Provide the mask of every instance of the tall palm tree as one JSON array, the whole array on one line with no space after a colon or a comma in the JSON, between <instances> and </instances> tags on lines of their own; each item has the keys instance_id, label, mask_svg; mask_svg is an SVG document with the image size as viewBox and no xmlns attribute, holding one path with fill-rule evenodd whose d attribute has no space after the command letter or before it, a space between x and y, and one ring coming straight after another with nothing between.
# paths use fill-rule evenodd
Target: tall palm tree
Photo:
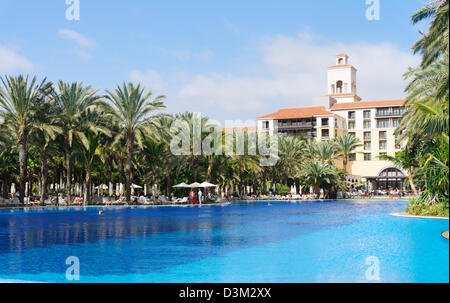
<instances>
[{"instance_id":1,"label":"tall palm tree","mask_svg":"<svg viewBox=\"0 0 450 303\"><path fill-rule=\"evenodd\" d=\"M66 185L67 203L70 205L72 197L72 158L74 138L77 138L88 149L89 143L85 133L88 130L96 133L100 131L110 136L110 131L99 123L98 113L94 113L100 104L101 97L96 95L97 91L88 86L84 87L82 82L76 82L71 84L60 81L58 83L58 92L55 93L52 101L57 109L57 116L56 123L61 127L64 140L65 163L66 169Z\"/></svg>"},{"instance_id":2,"label":"tall palm tree","mask_svg":"<svg viewBox=\"0 0 450 303\"><path fill-rule=\"evenodd\" d=\"M30 131L34 128L46 129L50 134L53 128L45 123L38 123L36 119L36 111L42 103L44 99L51 91L53 83L47 82L45 78L42 82L38 83L35 76L30 82L28 76L20 76L16 77L8 76L0 78L3 85L0 89L0 118L3 119L5 125L13 132L16 137L18 146L20 175L19 178L19 201L24 204L25 187L27 172L27 164L28 160L27 147L27 142Z\"/></svg>"},{"instance_id":3,"label":"tall palm tree","mask_svg":"<svg viewBox=\"0 0 450 303\"><path fill-rule=\"evenodd\" d=\"M94 167L96 160L100 159L101 153L101 138L100 133L95 134L91 131L87 131L86 136L88 143L87 147L83 144L79 144L79 148L77 149L76 154L80 160L85 170L86 199L87 202L89 202L91 198L92 193L91 192L91 185L92 171Z\"/></svg>"},{"instance_id":4,"label":"tall palm tree","mask_svg":"<svg viewBox=\"0 0 450 303\"><path fill-rule=\"evenodd\" d=\"M355 150L362 145L359 139L353 135L348 134L344 134L344 135L337 137L335 140L339 156L343 161L343 166L344 174L347 175L347 166L349 159L349 154L353 151Z\"/></svg>"},{"instance_id":5,"label":"tall palm tree","mask_svg":"<svg viewBox=\"0 0 450 303\"><path fill-rule=\"evenodd\" d=\"M415 43L413 47L414 53L420 52L423 56L423 60L422 64L424 67L428 66L437 60L443 55L448 57L449 43L449 0L433 0L427 4L413 15L411 19L412 23L415 24L429 18L433 18L428 33L422 34L423 35L421 39Z\"/></svg>"},{"instance_id":6,"label":"tall palm tree","mask_svg":"<svg viewBox=\"0 0 450 303\"><path fill-rule=\"evenodd\" d=\"M193 173L193 178L194 182L198 182L198 174L200 166L200 161L205 158L201 150L201 144L208 134L206 130L211 126L211 120L207 117L200 117L190 111L185 113L176 115L176 119L183 121L188 128L189 132L182 131L178 133L175 133L175 135L182 137L184 141L189 142L189 150L186 155L182 156L190 163L190 167ZM194 134L194 128L198 127L200 132L200 137L196 138ZM200 153L195 151L200 147ZM197 139L200 139L200 142L197 142Z\"/></svg>"},{"instance_id":7,"label":"tall palm tree","mask_svg":"<svg viewBox=\"0 0 450 303\"><path fill-rule=\"evenodd\" d=\"M153 136L157 136L158 123L156 118L149 116L152 112L166 108L162 101L165 97L159 96L151 100L152 96L151 90L144 94L145 89L140 84L136 85L132 83L124 84L122 87L118 86L114 92L107 91L108 95L107 98L112 102L112 108L107 103L105 105L122 127L115 140L117 142L124 138L125 139L127 156L126 163L126 195L127 203L131 201L132 166L133 152L135 143L142 147L144 136L148 135Z\"/></svg>"}]
</instances>

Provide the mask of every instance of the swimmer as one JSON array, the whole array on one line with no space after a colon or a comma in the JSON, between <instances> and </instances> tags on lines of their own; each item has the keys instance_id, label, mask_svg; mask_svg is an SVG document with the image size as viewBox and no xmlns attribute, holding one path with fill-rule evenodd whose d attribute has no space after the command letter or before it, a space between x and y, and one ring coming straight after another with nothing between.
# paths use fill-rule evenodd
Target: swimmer
<instances>
[{"instance_id":1,"label":"swimmer","mask_svg":"<svg viewBox=\"0 0 450 303\"><path fill-rule=\"evenodd\" d=\"M103 211L101 209L98 213L98 215L102 215L103 213Z\"/></svg>"},{"instance_id":2,"label":"swimmer","mask_svg":"<svg viewBox=\"0 0 450 303\"><path fill-rule=\"evenodd\" d=\"M271 203L269 201L268 206L271 206Z\"/></svg>"}]
</instances>

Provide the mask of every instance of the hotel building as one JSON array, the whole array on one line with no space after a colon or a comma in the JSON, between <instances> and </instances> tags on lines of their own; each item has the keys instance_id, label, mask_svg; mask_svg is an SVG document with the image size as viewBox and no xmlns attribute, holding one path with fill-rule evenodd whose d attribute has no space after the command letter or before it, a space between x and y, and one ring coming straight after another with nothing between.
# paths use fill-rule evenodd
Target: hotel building
<instances>
[{"instance_id":1,"label":"hotel building","mask_svg":"<svg viewBox=\"0 0 450 303\"><path fill-rule=\"evenodd\" d=\"M349 64L349 56L340 53L336 58L336 63L328 68L328 92L326 96L315 98L311 107L282 108L275 112L258 117L258 131L267 131L273 135L294 136L302 136L306 138L313 138L318 141L332 139L343 134L348 133L353 135L360 139L362 146L354 151L349 157L347 181L351 187L363 183L368 190L397 188L402 190L405 186L406 173L393 166L389 161L380 160L377 156L385 154L393 156L401 147L397 142L394 132L400 121L403 111L404 100L363 101L357 94L356 68ZM335 163L339 166L343 163Z\"/></svg>"}]
</instances>

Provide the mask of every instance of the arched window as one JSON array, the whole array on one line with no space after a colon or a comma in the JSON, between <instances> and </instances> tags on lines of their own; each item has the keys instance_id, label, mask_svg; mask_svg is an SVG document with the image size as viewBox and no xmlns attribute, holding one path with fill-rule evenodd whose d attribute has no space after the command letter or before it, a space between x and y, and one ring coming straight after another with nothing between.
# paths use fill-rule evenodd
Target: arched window
<instances>
[{"instance_id":1,"label":"arched window","mask_svg":"<svg viewBox=\"0 0 450 303\"><path fill-rule=\"evenodd\" d=\"M341 65L343 64L343 58L339 58L338 60L338 64Z\"/></svg>"},{"instance_id":2,"label":"arched window","mask_svg":"<svg viewBox=\"0 0 450 303\"><path fill-rule=\"evenodd\" d=\"M336 82L336 93L342 93L343 86L343 82L340 80Z\"/></svg>"}]
</instances>

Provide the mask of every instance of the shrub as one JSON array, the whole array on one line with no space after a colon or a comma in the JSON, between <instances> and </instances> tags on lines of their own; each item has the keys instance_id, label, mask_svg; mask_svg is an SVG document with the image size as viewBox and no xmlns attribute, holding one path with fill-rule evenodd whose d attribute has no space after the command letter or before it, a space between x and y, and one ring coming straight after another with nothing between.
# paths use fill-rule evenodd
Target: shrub
<instances>
[{"instance_id":1,"label":"shrub","mask_svg":"<svg viewBox=\"0 0 450 303\"><path fill-rule=\"evenodd\" d=\"M407 213L412 215L423 216L430 216L449 217L449 203L448 199L440 202L436 202L432 204L428 203L421 197L411 200L409 205L407 208Z\"/></svg>"}]
</instances>

